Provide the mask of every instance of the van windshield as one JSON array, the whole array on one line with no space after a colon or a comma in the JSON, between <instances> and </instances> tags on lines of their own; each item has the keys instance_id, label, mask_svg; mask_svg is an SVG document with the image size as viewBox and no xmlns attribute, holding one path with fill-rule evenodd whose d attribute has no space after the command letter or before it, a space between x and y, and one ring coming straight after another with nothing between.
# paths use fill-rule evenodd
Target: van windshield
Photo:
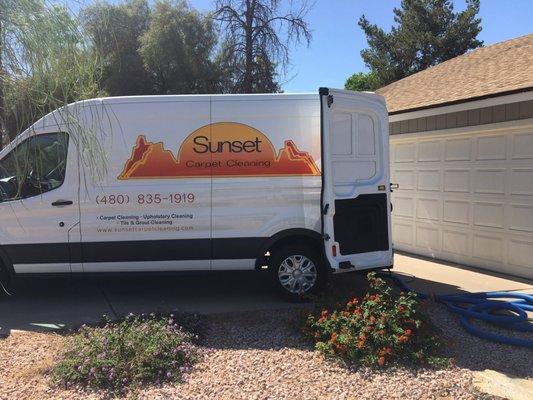
<instances>
[{"instance_id":1,"label":"van windshield","mask_svg":"<svg viewBox=\"0 0 533 400\"><path fill-rule=\"evenodd\" d=\"M68 134L61 132L33 136L22 142L5 157L0 162L0 201L6 201L32 197L55 189L63 183L65 177L68 143Z\"/></svg>"}]
</instances>

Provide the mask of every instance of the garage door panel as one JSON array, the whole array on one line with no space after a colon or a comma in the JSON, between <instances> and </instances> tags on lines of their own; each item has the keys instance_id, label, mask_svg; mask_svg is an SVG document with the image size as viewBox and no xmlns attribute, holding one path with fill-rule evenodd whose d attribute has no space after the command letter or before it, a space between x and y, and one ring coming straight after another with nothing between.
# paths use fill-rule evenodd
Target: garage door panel
<instances>
[{"instance_id":1,"label":"garage door panel","mask_svg":"<svg viewBox=\"0 0 533 400\"><path fill-rule=\"evenodd\" d=\"M479 168L474 171L474 192L482 194L505 194L505 168Z\"/></svg>"},{"instance_id":2,"label":"garage door panel","mask_svg":"<svg viewBox=\"0 0 533 400\"><path fill-rule=\"evenodd\" d=\"M466 193L470 191L470 169L448 169L444 171L444 185L443 190L446 192L462 192Z\"/></svg>"},{"instance_id":3,"label":"garage door panel","mask_svg":"<svg viewBox=\"0 0 533 400\"><path fill-rule=\"evenodd\" d=\"M513 136L513 144L512 159L533 159L533 133L526 133L522 134L517 134Z\"/></svg>"},{"instance_id":4,"label":"garage door panel","mask_svg":"<svg viewBox=\"0 0 533 400\"><path fill-rule=\"evenodd\" d=\"M528 205L512 204L510 207L510 223L509 228L513 230L523 231L528 232L533 232L533 205Z\"/></svg>"},{"instance_id":5,"label":"garage door panel","mask_svg":"<svg viewBox=\"0 0 533 400\"><path fill-rule=\"evenodd\" d=\"M495 260L501 262L502 260L504 242L501 237L484 235L474 234L473 241L473 256L482 259L492 261L490 260Z\"/></svg>"},{"instance_id":6,"label":"garage door panel","mask_svg":"<svg viewBox=\"0 0 533 400\"><path fill-rule=\"evenodd\" d=\"M407 169L409 170L399 170L395 171L395 178L394 182L399 184L403 191L404 190L411 190L415 189L415 171L411 169Z\"/></svg>"},{"instance_id":7,"label":"garage door panel","mask_svg":"<svg viewBox=\"0 0 533 400\"><path fill-rule=\"evenodd\" d=\"M399 144L394 147L394 158L395 162L399 163L414 162L415 160L415 155L416 147L415 143L406 143L404 144Z\"/></svg>"},{"instance_id":8,"label":"garage door panel","mask_svg":"<svg viewBox=\"0 0 533 400\"><path fill-rule=\"evenodd\" d=\"M399 196L395 198L393 214L397 216L408 217L414 217L414 199L409 197L401 197Z\"/></svg>"},{"instance_id":9,"label":"garage door panel","mask_svg":"<svg viewBox=\"0 0 533 400\"><path fill-rule=\"evenodd\" d=\"M467 225L469 224L470 216L470 202L462 200L444 200L443 215L443 221L446 222Z\"/></svg>"},{"instance_id":10,"label":"garage door panel","mask_svg":"<svg viewBox=\"0 0 533 400\"><path fill-rule=\"evenodd\" d=\"M531 267L533 258L533 241L517 240L513 239L509 241L508 252L508 259L509 263L520 266L525 267Z\"/></svg>"},{"instance_id":11,"label":"garage door panel","mask_svg":"<svg viewBox=\"0 0 533 400\"><path fill-rule=\"evenodd\" d=\"M441 160L441 141L425 141L419 143L418 154L418 161L425 162L436 162Z\"/></svg>"},{"instance_id":12,"label":"garage door panel","mask_svg":"<svg viewBox=\"0 0 533 400\"><path fill-rule=\"evenodd\" d=\"M445 161L471 161L472 146L470 138L463 138L461 139L451 139L446 141L445 150Z\"/></svg>"},{"instance_id":13,"label":"garage door panel","mask_svg":"<svg viewBox=\"0 0 533 400\"><path fill-rule=\"evenodd\" d=\"M419 198L417 201L416 216L421 219L425 219L438 221L440 218L440 200L431 198Z\"/></svg>"},{"instance_id":14,"label":"garage door panel","mask_svg":"<svg viewBox=\"0 0 533 400\"><path fill-rule=\"evenodd\" d=\"M410 246L414 245L414 228L412 223L406 223L399 221L393 225L393 240L397 243L404 244Z\"/></svg>"},{"instance_id":15,"label":"garage door panel","mask_svg":"<svg viewBox=\"0 0 533 400\"><path fill-rule=\"evenodd\" d=\"M446 136L446 131L440 131L428 138L426 132L408 136L394 135L391 139L391 152L396 156L390 167L401 188L393 193L393 239L397 248L423 255L533 278L533 125L521 129L468 132Z\"/></svg>"},{"instance_id":16,"label":"garage door panel","mask_svg":"<svg viewBox=\"0 0 533 400\"><path fill-rule=\"evenodd\" d=\"M446 228L443 232L443 251L448 252L452 254L457 254L467 256L469 253L469 236L467 232L464 232L452 230L446 230Z\"/></svg>"},{"instance_id":17,"label":"garage door panel","mask_svg":"<svg viewBox=\"0 0 533 400\"><path fill-rule=\"evenodd\" d=\"M504 207L503 203L479 202L475 202L473 205L473 221L474 225L482 227L503 228L504 226Z\"/></svg>"},{"instance_id":18,"label":"garage door panel","mask_svg":"<svg viewBox=\"0 0 533 400\"><path fill-rule=\"evenodd\" d=\"M439 229L428 226L417 226L416 231L416 245L423 248L427 250L431 250L438 251L440 250L440 240Z\"/></svg>"},{"instance_id":19,"label":"garage door panel","mask_svg":"<svg viewBox=\"0 0 533 400\"><path fill-rule=\"evenodd\" d=\"M510 193L513 195L518 195L533 196L533 168L513 168L510 175Z\"/></svg>"},{"instance_id":20,"label":"garage door panel","mask_svg":"<svg viewBox=\"0 0 533 400\"><path fill-rule=\"evenodd\" d=\"M421 191L440 191L440 170L436 169L430 170L418 170L418 183L417 188Z\"/></svg>"},{"instance_id":21,"label":"garage door panel","mask_svg":"<svg viewBox=\"0 0 533 400\"><path fill-rule=\"evenodd\" d=\"M497 136L481 136L477 138L477 149L476 160L506 160L506 137L503 135L499 135Z\"/></svg>"}]
</instances>

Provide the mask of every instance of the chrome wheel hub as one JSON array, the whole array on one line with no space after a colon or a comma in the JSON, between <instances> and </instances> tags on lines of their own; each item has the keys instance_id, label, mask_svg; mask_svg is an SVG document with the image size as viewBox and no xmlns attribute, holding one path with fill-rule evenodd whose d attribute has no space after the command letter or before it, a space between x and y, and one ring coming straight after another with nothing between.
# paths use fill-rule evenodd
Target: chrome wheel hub
<instances>
[{"instance_id":1,"label":"chrome wheel hub","mask_svg":"<svg viewBox=\"0 0 533 400\"><path fill-rule=\"evenodd\" d=\"M309 291L315 285L317 277L317 268L311 260L305 256L301 255L293 255L286 258L280 265L278 272L279 281L283 287L291 293L296 294L301 294Z\"/></svg>"}]
</instances>

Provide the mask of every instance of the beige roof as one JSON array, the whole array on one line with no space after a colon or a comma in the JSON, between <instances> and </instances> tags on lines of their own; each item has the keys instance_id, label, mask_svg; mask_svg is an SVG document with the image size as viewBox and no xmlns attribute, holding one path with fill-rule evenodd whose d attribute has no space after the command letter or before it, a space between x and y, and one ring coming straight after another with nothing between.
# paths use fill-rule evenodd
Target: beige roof
<instances>
[{"instance_id":1,"label":"beige roof","mask_svg":"<svg viewBox=\"0 0 533 400\"><path fill-rule=\"evenodd\" d=\"M377 92L385 96L389 113L396 113L416 109L428 108L446 104L462 102L479 98L491 97L495 95L522 91L533 90L533 33L525 36L477 49L407 77L377 90Z\"/></svg>"}]
</instances>

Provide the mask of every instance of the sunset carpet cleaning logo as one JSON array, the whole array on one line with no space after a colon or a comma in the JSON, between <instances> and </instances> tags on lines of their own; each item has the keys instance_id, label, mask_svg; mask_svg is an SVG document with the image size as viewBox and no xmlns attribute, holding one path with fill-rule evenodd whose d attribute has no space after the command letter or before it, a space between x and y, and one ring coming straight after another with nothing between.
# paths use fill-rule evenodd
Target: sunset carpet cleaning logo
<instances>
[{"instance_id":1,"label":"sunset carpet cleaning logo","mask_svg":"<svg viewBox=\"0 0 533 400\"><path fill-rule=\"evenodd\" d=\"M203 126L192 133L183 141L176 157L170 150L165 149L163 142L152 143L148 141L144 135L138 136L136 144L131 155L118 179L124 180L133 179L165 179L191 177L230 176L299 176L303 175L314 176L320 175L320 171L311 156L306 152L300 151L292 140L286 140L283 146L278 153L268 138L259 130L244 124L228 122L222 122Z\"/></svg>"}]
</instances>

